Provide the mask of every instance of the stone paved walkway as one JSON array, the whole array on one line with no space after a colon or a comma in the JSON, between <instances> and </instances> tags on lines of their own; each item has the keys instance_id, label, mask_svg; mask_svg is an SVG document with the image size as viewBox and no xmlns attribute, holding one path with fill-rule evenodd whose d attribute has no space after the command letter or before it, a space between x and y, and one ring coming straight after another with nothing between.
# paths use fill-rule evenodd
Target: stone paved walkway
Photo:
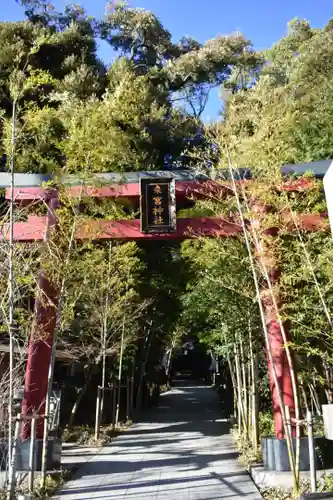
<instances>
[{"instance_id":1,"label":"stone paved walkway","mask_svg":"<svg viewBox=\"0 0 333 500\"><path fill-rule=\"evenodd\" d=\"M237 455L229 431L229 424L221 418L221 406L214 391L210 387L184 385L177 386L161 397L159 405L142 419L141 423L135 424L125 433L116 438L110 445L104 447L85 464L54 498L60 500L110 499L115 500L194 500L237 499L256 500L261 498L250 477L237 462Z\"/></svg>"}]
</instances>

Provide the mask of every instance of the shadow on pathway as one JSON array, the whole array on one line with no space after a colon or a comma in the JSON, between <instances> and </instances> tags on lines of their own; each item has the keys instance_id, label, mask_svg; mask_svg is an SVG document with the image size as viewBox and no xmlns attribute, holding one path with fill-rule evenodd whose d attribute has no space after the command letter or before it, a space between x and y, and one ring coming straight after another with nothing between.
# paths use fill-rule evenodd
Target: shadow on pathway
<instances>
[{"instance_id":1,"label":"shadow on pathway","mask_svg":"<svg viewBox=\"0 0 333 500\"><path fill-rule=\"evenodd\" d=\"M248 474L237 462L237 456L230 433L230 426L228 421L221 419L221 405L215 392L209 387L194 385L183 382L161 396L159 406L143 415L140 422L135 424L125 433L119 436L109 445L104 447L86 463L54 498L59 500L120 499L189 500L239 499L254 500L262 498ZM66 454L66 466L71 459L75 464L79 450L71 447Z\"/></svg>"}]
</instances>

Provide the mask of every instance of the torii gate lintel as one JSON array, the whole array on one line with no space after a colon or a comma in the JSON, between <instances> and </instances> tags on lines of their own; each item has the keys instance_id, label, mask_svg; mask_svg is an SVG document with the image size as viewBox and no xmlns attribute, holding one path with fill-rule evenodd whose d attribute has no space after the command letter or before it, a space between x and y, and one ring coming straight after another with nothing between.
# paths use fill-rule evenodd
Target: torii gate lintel
<instances>
[{"instance_id":1,"label":"torii gate lintel","mask_svg":"<svg viewBox=\"0 0 333 500\"><path fill-rule=\"evenodd\" d=\"M23 404L23 414L29 414L33 409L43 415L46 393L48 372L55 325L58 295L41 271L39 282L42 294L46 297L48 305L37 299L35 305L35 319L31 333L25 383L25 396ZM204 217L195 219L177 219L177 229L173 233L144 234L140 230L140 220L116 221L91 221L89 232L79 227L75 237L79 239L90 238L93 233L96 240L106 239L135 240L147 239L176 240L201 236L220 237L232 237L243 232L238 221ZM275 366L285 402L293 412L294 404L289 368L286 362L280 328L276 316L267 311L267 325L275 356ZM43 240L48 229L55 224L53 210L49 210L48 217L30 216L26 222L16 223L14 227L14 241L30 241ZM197 196L204 196L210 189L219 189L226 193L233 192L227 183L198 182L195 178L177 181L176 186L177 199L186 197L191 193ZM140 193L138 181L133 183L87 188L86 194L93 197L128 197L136 199ZM29 203L49 199L49 207L56 202L56 190L49 191L39 186L20 186L15 193L15 200L20 203ZM309 230L317 230L326 224L326 214L318 215L300 214L299 219L300 227ZM270 381L275 419L276 436L282 439L284 432L278 398L271 376ZM305 190L311 187L311 183L303 180L288 182L280 188L287 190ZM69 193L77 197L80 187L73 185L68 188ZM39 426L37 430L37 437L42 439L43 427ZM286 223L292 228L292 219L286 215ZM8 238L8 227L3 229L3 238ZM25 428L23 437L29 437L29 429ZM7 189L6 198L10 197L11 191ZM273 368L268 364L269 374ZM154 177L158 176L158 172L154 172Z\"/></svg>"}]
</instances>

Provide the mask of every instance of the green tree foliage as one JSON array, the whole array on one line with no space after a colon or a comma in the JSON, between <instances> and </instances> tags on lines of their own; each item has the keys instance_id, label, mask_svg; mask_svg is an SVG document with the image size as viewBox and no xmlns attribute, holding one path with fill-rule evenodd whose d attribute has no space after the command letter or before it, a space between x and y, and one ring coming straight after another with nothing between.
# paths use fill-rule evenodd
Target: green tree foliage
<instances>
[{"instance_id":1,"label":"green tree foliage","mask_svg":"<svg viewBox=\"0 0 333 500\"><path fill-rule=\"evenodd\" d=\"M229 148L234 166L248 167L265 179L265 189L256 183L247 196L259 196L274 207L281 232L278 248L278 260L284 271L281 288L285 305L282 312L291 323L292 341L304 366L309 358L322 379L331 363L331 332L318 301L318 295L298 236L287 237L283 231L281 213L292 208L299 211L323 211L324 201L317 184L310 196L297 195L293 198L271 192L270 187L278 181L281 164L332 158L332 22L323 29L313 29L307 22L296 19L290 23L286 36L261 55L254 52L249 41L239 34L215 38L202 44L188 37L174 43L170 33L152 12L128 6L127 2L111 2L104 20L89 18L80 6L68 6L60 14L45 0L21 0L28 20L18 23L0 23L0 94L2 167L7 168L6 159L10 151L13 102L17 103L15 169L22 172L83 173L163 169L167 166L178 167L225 168L225 146ZM137 333L140 362L145 361L151 347L155 355L149 361L151 366L160 356L176 332L195 333L219 355L232 356L235 346L249 345L248 330L250 319L256 349L261 349L261 363L264 357L261 338L258 332L258 312L247 255L242 240L236 239L186 242L180 246L150 244L139 249L135 244L114 245L112 267L115 277L112 288L114 299L110 335L118 346L122 311L126 309L127 328ZM67 287L63 332L95 347L94 356L99 360L101 310L105 295L106 247L75 247L73 265ZM319 234L305 237L312 263L329 308L331 288L330 250L320 253L318 249L328 245L329 238ZM214 127L203 126L200 119L209 88L221 84L225 96L223 120ZM235 215L234 202L229 198L197 204L192 213L211 215ZM122 207L96 204L89 209L97 217L126 217ZM97 57L97 40L108 44L116 56L108 68ZM133 325L130 321L140 302L148 300L146 315ZM68 239L73 215L62 219ZM65 252L65 244L58 256L57 280ZM319 361L325 351L325 366Z\"/></svg>"},{"instance_id":2,"label":"green tree foliage","mask_svg":"<svg viewBox=\"0 0 333 500\"><path fill-rule=\"evenodd\" d=\"M121 245L113 243L110 249L106 246L97 247L91 244L82 246L78 244L70 266L67 281L65 299L62 315L62 342L72 347L77 359L81 358L95 364L99 364L103 351L102 347L103 329L106 325L106 348L110 356L119 355L121 334L124 323L125 333L125 347L136 341L138 323L140 298L138 294L138 283L142 266L135 243L129 243Z\"/></svg>"},{"instance_id":3,"label":"green tree foliage","mask_svg":"<svg viewBox=\"0 0 333 500\"><path fill-rule=\"evenodd\" d=\"M216 354L233 356L235 333L247 331L250 316L254 326L258 320L258 312L255 298L252 278L245 247L241 240L209 239L193 241L185 241L182 246L182 254L191 266L192 277L187 286L187 292L183 297L183 304L184 308L182 320L185 328L190 332L195 332Z\"/></svg>"},{"instance_id":4,"label":"green tree foliage","mask_svg":"<svg viewBox=\"0 0 333 500\"><path fill-rule=\"evenodd\" d=\"M265 223L280 228L280 236L275 250L277 262L282 271L280 292L283 299L282 315L290 329L292 345L296 353L297 366L303 383L302 404L313 400L313 382L325 388L328 401L332 401L330 393L332 385L331 339L332 329L329 318L332 310L330 295L332 280L328 262L332 262L333 253L331 237L326 228L314 234L306 234L295 226L293 236L286 227L281 214L292 216L292 212L311 213L325 212L326 208L321 181L314 182L310 191L294 194L277 193L274 188L281 180L280 166L287 163L297 163L332 158L332 66L331 62L332 32L331 21L322 29L314 29L304 20L295 19L289 23L287 35L263 54L265 62L250 85L237 86L226 97L223 114L224 120L214 130L216 143L224 155L226 147L230 149L233 166L250 167L260 181L246 192L248 200L256 199L268 204L275 215L268 216ZM223 156L218 167L226 167ZM326 400L321 393L322 401Z\"/></svg>"},{"instance_id":5,"label":"green tree foliage","mask_svg":"<svg viewBox=\"0 0 333 500\"><path fill-rule=\"evenodd\" d=\"M101 20L89 18L80 6L66 7L64 13L57 13L47 1L22 0L28 20L23 23L4 23L0 24L2 90L5 110L10 111L12 97L8 89L8 81L13 71L21 70L26 78L36 70L49 74L52 81L21 96L21 141L18 145L20 155L25 158L18 167L24 172L54 171L60 168L71 172L89 169L93 171L160 169L166 165L185 166L191 163L190 156L182 151L205 144L203 125L183 109L172 105L176 95L194 100L210 87L227 79L233 66L258 66L259 59L249 42L240 35L214 38L203 45L191 39L183 39L178 43L173 42L170 34L152 12L129 7L126 2L111 3L105 18ZM118 56L108 69L99 61L96 52L96 39L103 39ZM44 151L39 152L37 144L50 135L50 158L44 158ZM56 120L59 124L58 144L55 144L54 126Z\"/></svg>"},{"instance_id":6,"label":"green tree foliage","mask_svg":"<svg viewBox=\"0 0 333 500\"><path fill-rule=\"evenodd\" d=\"M141 284L141 296L148 300L149 304L147 311L147 317L144 322L143 329L149 338L150 347L148 360L150 365L156 363L157 359L162 359L164 351L171 343L178 326L178 322L182 309L181 297L185 293L189 270L187 263L180 254L178 245L161 242L151 242L141 246L143 254L142 258L145 263L145 270Z\"/></svg>"},{"instance_id":7,"label":"green tree foliage","mask_svg":"<svg viewBox=\"0 0 333 500\"><path fill-rule=\"evenodd\" d=\"M265 62L258 74L254 85L240 90L227 99L224 112L224 120L219 131L224 142L233 152L233 160L237 165L251 167L271 176L276 173L281 164L332 158L332 145L330 139L332 132L332 66L331 61L332 31L330 22L324 29L313 29L307 22L296 19L290 23L287 35L265 52Z\"/></svg>"}]
</instances>

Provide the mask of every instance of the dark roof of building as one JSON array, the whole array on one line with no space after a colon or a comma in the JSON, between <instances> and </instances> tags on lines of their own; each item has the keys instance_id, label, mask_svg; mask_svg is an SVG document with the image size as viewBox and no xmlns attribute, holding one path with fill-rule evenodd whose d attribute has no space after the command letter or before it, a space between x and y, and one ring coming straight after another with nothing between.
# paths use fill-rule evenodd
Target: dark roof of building
<instances>
[{"instance_id":1,"label":"dark roof of building","mask_svg":"<svg viewBox=\"0 0 333 500\"><path fill-rule=\"evenodd\" d=\"M287 175L292 175L301 176L308 172L310 172L318 178L323 178L331 165L333 160L329 159L327 160L323 160L306 163L297 164L295 165L291 164L283 165L281 168L282 174Z\"/></svg>"},{"instance_id":2,"label":"dark roof of building","mask_svg":"<svg viewBox=\"0 0 333 500\"><path fill-rule=\"evenodd\" d=\"M179 181L204 181L210 178L208 175L194 172L193 170L185 170L177 169L175 170L153 171L127 172L125 173L103 173L93 174L89 179L85 179L78 176L68 175L63 180L64 184L69 185L76 185L94 182L104 184L125 184L138 183L141 178L154 177L160 178L164 177L168 178L172 177ZM319 178L323 178L333 160L328 160L324 160L294 165L290 164L281 166L281 171L283 175L291 175L300 176L307 172L310 172ZM52 175L16 173L14 179L15 183L15 187L37 187L47 182L52 181ZM247 179L251 178L251 169L247 168L235 169L235 177L239 179ZM10 187L10 174L7 172L0 172L0 188L6 188ZM227 180L231 178L228 169L222 169L217 172L216 178Z\"/></svg>"}]
</instances>

